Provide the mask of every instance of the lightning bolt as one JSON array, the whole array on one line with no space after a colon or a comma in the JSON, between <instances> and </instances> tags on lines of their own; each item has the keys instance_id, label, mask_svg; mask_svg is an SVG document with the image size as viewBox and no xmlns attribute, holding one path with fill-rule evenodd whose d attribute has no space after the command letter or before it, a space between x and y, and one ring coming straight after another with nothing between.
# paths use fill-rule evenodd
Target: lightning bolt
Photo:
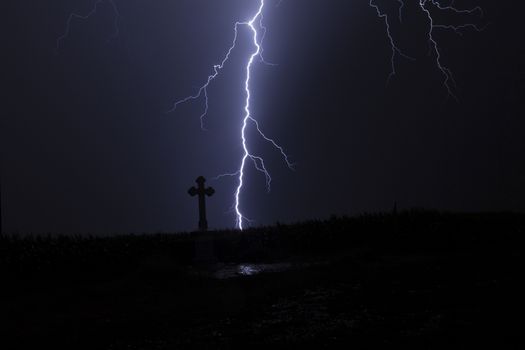
<instances>
[{"instance_id":1,"label":"lightning bolt","mask_svg":"<svg viewBox=\"0 0 525 350\"><path fill-rule=\"evenodd\" d=\"M247 162L251 160L256 170L264 174L266 181L266 185L268 192L270 189L272 178L265 164L264 158L251 152L249 146L249 141L247 135L248 128L252 126L263 139L274 147L281 155L289 168L293 170L293 165L282 147L273 139L267 136L262 130L259 121L253 117L251 109L251 90L250 86L252 78L252 69L257 57L262 63L271 64L266 61L263 56L264 49L263 44L266 32L266 28L263 23L263 12L265 5L265 0L258 0L260 1L257 11L250 20L242 22L236 22L234 26L234 36L231 44L221 62L213 66L213 70L204 83L195 94L187 97L175 102L169 113L173 111L180 105L194 100L204 99L204 109L200 116L201 128L205 130L204 121L208 113L209 108L208 97L208 89L213 81L218 77L231 55L237 44L239 29L245 26L251 33L251 39L254 48L250 55L245 68L246 74L244 84L245 95L244 114L241 125L240 138L243 152L238 170L236 172L220 175L217 178L228 176L237 176L238 184L234 194L234 204L233 208L236 215L236 225L238 229L243 230L245 221L249 221L242 212L241 205L241 196L245 181L245 174Z\"/></svg>"},{"instance_id":2,"label":"lightning bolt","mask_svg":"<svg viewBox=\"0 0 525 350\"><path fill-rule=\"evenodd\" d=\"M252 70L254 65L257 61L270 65L275 65L265 60L263 56L264 50L263 44L267 30L264 24L263 14L265 6L265 0L260 0L256 11L249 20L242 22L236 22L233 27L233 39L220 63L214 65L204 84L195 93L175 102L169 112L174 112L181 104L203 100L204 104L200 119L201 128L205 131L205 119L208 114L209 108L208 90L212 83L219 75L237 46L239 30L244 27L250 32L253 48L246 63L245 70L244 90L245 94L244 111L241 121L240 134L240 140L242 151L239 168L234 172L220 175L215 178L230 177L237 177L237 185L234 195L234 203L233 208L236 215L236 227L241 230L245 227L246 218L241 208L241 195L245 184L247 163L253 163L254 169L262 173L265 177L267 191L271 188L272 178L266 166L264 158L252 152L247 134L248 128L253 128L261 137L278 151L289 168L293 170L293 165L282 146L263 132L259 122L255 119L251 110L251 92ZM442 62L442 54L435 36L435 30L451 30L460 35L467 29L479 31L484 29L473 23L465 23L458 25L438 23L433 16L433 10L465 16L476 14L483 18L483 11L479 6L467 9L460 9L455 6L455 1L451 0L447 5L443 5L443 1L437 0L417 0L417 7L428 19L427 39L429 47L429 56L433 57L436 67L443 77L442 83L447 93L447 97L457 98L454 93L455 82L452 73ZM114 0L96 0L91 10L85 14L71 13L68 17L64 33L56 41L56 49L60 48L62 42L68 38L74 21L79 20L84 21L95 15L102 4L107 3L111 8L115 16L113 37L118 36L120 15L118 8ZM391 71L387 79L387 83L397 74L396 65L396 58L401 57L415 62L415 59L403 52L396 42L391 30L391 20L387 13L383 13L374 0L369 0L369 6L375 10L378 17L384 21L387 35L392 53L391 58ZM394 0L399 4L397 19L402 25L405 6L405 0ZM276 6L280 6L284 0L278 0Z\"/></svg>"},{"instance_id":3,"label":"lightning bolt","mask_svg":"<svg viewBox=\"0 0 525 350\"><path fill-rule=\"evenodd\" d=\"M403 20L403 15L402 17L403 10L405 6L404 0L397 0L398 4L399 2L399 7L398 12L399 22L402 22Z\"/></svg>"},{"instance_id":4,"label":"lightning bolt","mask_svg":"<svg viewBox=\"0 0 525 350\"><path fill-rule=\"evenodd\" d=\"M69 14L66 24L64 33L56 39L56 48L57 52L60 49L61 43L69 37L71 30L72 24L75 20L79 20L83 21L87 20L96 14L99 8L103 3L108 3L113 12L115 20L114 21L114 31L112 37L114 38L119 36L119 29L120 13L118 8L114 0L97 0L89 12L83 15L74 12Z\"/></svg>"},{"instance_id":5,"label":"lightning bolt","mask_svg":"<svg viewBox=\"0 0 525 350\"><path fill-rule=\"evenodd\" d=\"M469 15L478 13L481 18L484 14L482 8L478 6L468 9L460 9L455 6L455 1L453 0L447 5L443 5L441 1L435 0L418 0L418 7L428 19L428 26L427 37L429 48L429 55L434 55L435 65L443 77L443 85L447 92L447 97L452 97L457 101L458 99L454 92L453 86L456 86L452 71L442 63L442 54L434 34L435 29L441 29L452 30L461 36L462 30L471 29L475 30L479 32L484 29L473 23L466 23L459 25L437 24L429 8L444 12L451 12L458 15ZM374 0L370 0L369 5L376 10L378 17L385 21L387 35L391 45L392 49L391 65L392 69L387 80L387 83L396 73L395 56L398 54L403 57L412 60L416 60L406 55L397 46L392 34L389 18L387 14L380 11L379 6L375 4ZM399 12L398 17L400 24L403 18L402 15L405 4L404 0L396 0L399 4Z\"/></svg>"},{"instance_id":6,"label":"lightning bolt","mask_svg":"<svg viewBox=\"0 0 525 350\"><path fill-rule=\"evenodd\" d=\"M388 15L386 13L382 13L378 5L374 4L374 0L370 0L369 6L375 9L378 17L384 20L386 27L386 31L391 47L392 52L391 59L391 71L389 74L387 81L387 85L393 77L397 74L395 61L397 54L409 60L415 60L415 59L403 53L396 44L391 31L391 27ZM400 3L399 10L399 21L402 22L402 10L404 6L403 0L396 0Z\"/></svg>"}]
</instances>

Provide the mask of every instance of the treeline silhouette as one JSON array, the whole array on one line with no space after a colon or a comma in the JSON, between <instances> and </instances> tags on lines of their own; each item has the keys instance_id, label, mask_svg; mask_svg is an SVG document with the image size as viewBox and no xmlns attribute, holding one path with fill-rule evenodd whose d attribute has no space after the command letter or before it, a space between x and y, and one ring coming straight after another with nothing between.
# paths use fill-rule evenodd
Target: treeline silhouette
<instances>
[{"instance_id":1,"label":"treeline silhouette","mask_svg":"<svg viewBox=\"0 0 525 350\"><path fill-rule=\"evenodd\" d=\"M152 259L163 259L178 264L190 264L194 262L196 244L212 240L215 260L223 262L242 262L277 261L300 256L301 258L350 253L372 258L379 255L451 253L473 249L486 248L490 250L511 246L522 239L525 232L525 215L514 213L451 213L421 210L410 210L398 213L365 214L357 217L333 217L327 220L311 221L287 225L281 224L242 231L214 231L206 233L124 235L108 237L80 236L33 236L21 237L13 235L0 237L0 273L6 278L25 278L54 275L83 280L90 277L98 279L136 270Z\"/></svg>"}]
</instances>

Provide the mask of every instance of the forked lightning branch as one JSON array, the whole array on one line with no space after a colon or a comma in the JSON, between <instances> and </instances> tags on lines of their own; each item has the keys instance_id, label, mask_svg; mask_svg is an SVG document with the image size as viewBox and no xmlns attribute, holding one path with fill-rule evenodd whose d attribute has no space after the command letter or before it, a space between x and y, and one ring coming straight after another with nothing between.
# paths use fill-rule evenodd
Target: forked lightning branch
<instances>
[{"instance_id":1,"label":"forked lightning branch","mask_svg":"<svg viewBox=\"0 0 525 350\"><path fill-rule=\"evenodd\" d=\"M264 13L268 0L252 0L258 5L250 19L233 23L232 42L222 59L212 67L211 72L195 94L186 97L174 103L170 112L174 111L182 104L191 102L202 103L203 109L200 115L201 128L205 130L205 119L210 107L208 98L209 90L213 81L218 78L225 65L229 63L232 52L236 49L240 31L244 30L249 33L251 49L244 67L244 106L239 115L238 138L242 151L239 161L239 168L233 172L217 176L220 177L230 176L237 179L237 184L233 195L237 229L243 230L246 226L247 219L243 211L241 200L246 181L246 170L249 164L265 176L267 190L270 190L272 178L262 155L252 153L248 129L253 128L261 138L270 144L281 154L284 161L289 168L293 170L293 165L282 146L263 132L260 124L256 118L256 111L252 111L252 71L255 64L260 63L266 63L263 57L263 43L266 31L264 24ZM436 30L450 30L460 34L465 30L482 30L479 26L473 23L464 23L460 25L453 25L437 22L432 14L436 11L458 15L476 15L483 16L483 10L479 7L461 9L455 6L454 0L445 1L431 0L414 0L419 10L427 19L426 33L428 42L429 54L433 59L436 67L442 76L442 83L447 95L457 99L454 89L455 82L451 71L443 63L440 46L435 36ZM118 24L121 17L115 0L95 0L92 10L85 14L71 13L67 18L65 31L57 40L57 49L60 49L61 43L68 38L73 21L78 20L85 20L96 14L100 7L105 3L114 13L114 31L113 36L118 36L119 31ZM383 20L386 26L386 32L392 50L391 63L391 72L388 81L396 74L396 58L400 57L404 59L414 60L399 47L391 30L393 18L381 10L376 0L369 0L369 6L375 10L379 18ZM390 0L398 5L398 11L395 20L402 24L408 0ZM275 0L274 5L279 6L283 4L283 0Z\"/></svg>"}]
</instances>

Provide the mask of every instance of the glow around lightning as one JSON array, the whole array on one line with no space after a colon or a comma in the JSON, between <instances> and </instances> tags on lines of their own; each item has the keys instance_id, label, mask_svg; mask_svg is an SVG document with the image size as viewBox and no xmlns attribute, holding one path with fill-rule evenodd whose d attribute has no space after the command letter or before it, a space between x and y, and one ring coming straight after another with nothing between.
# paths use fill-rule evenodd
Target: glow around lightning
<instances>
[{"instance_id":1,"label":"glow around lightning","mask_svg":"<svg viewBox=\"0 0 525 350\"><path fill-rule=\"evenodd\" d=\"M192 95L176 102L171 110L175 110L179 105L193 100L204 99L204 110L200 116L201 126L205 130L204 120L208 112L209 107L208 100L208 88L212 82L220 73L236 46L240 28L245 27L251 32L251 38L253 41L253 50L250 55L245 68L246 74L244 84L245 94L244 115L242 119L240 131L240 139L243 151L242 156L238 170L234 173L221 175L218 177L229 176L235 176L238 180L238 184L234 194L234 209L236 216L236 226L241 230L245 227L244 222L247 220L242 211L241 204L241 194L246 181L245 176L247 162L251 160L256 170L260 171L265 176L267 189L270 190L272 178L265 164L264 158L251 152L247 135L247 130L250 125L253 126L260 136L278 150L281 154L288 167L292 169L293 166L283 148L274 140L266 136L262 130L258 121L253 116L251 109L251 91L252 69L257 58L261 62L267 63L263 57L263 48L262 44L266 33L266 28L263 24L263 12L265 4L265 0L261 0L257 11L249 21L241 22L236 22L234 26L234 37L232 43L222 61L213 67L213 73L209 75L204 85L201 86L195 95Z\"/></svg>"},{"instance_id":2,"label":"glow around lightning","mask_svg":"<svg viewBox=\"0 0 525 350\"><path fill-rule=\"evenodd\" d=\"M209 110L208 90L212 82L220 75L221 71L228 62L231 55L237 44L239 30L244 29L250 31L253 44L253 50L246 61L244 87L245 93L244 112L240 121L240 140L242 151L239 167L235 172L221 175L217 178L228 176L235 177L238 182L234 195L234 209L236 216L236 226L242 230L247 220L242 211L241 200L242 191L246 181L246 171L247 163L251 162L256 170L265 175L267 189L270 190L272 179L263 158L251 151L247 131L250 127L254 128L263 139L271 144L282 156L288 167L293 169L293 165L282 147L275 141L264 134L251 109L251 97L252 70L255 63L260 62L272 65L263 58L264 49L263 44L266 33L266 28L263 23L263 14L266 0L253 0L259 2L257 10L249 20L242 22L236 22L233 27L233 40L225 55L219 63L213 66L212 72L195 94L175 102L170 112L175 111L181 104L203 100L204 107L200 117L201 128L205 131L205 119ZM433 16L434 11L439 11L444 13L462 16L478 15L482 18L483 12L480 7L461 9L455 6L455 0L444 1L438 0L413 0L416 7L429 21L426 33L430 55L434 61L437 69L443 77L442 83L448 96L457 100L455 93L455 83L451 72L442 62L442 53L434 32L441 30L450 30L460 35L466 30L482 31L478 24L468 23L453 25L437 22ZM396 58L400 57L411 61L415 60L398 45L391 30L393 23L397 20L396 24L401 25L404 18L403 14L407 6L406 0L390 0L398 4L398 12L394 19L380 9L375 0L369 0L369 6L375 10L378 17L384 21L386 28L386 32L392 52L391 59L391 71L386 82L391 80L397 73L396 68ZM106 4L114 13L114 37L118 36L119 30L120 13L114 0L94 0L91 10L84 14L74 12L68 16L64 33L56 41L56 49L60 49L62 44L69 36L74 22L86 20L95 15L102 5ZM282 4L284 0L275 0L278 7Z\"/></svg>"}]
</instances>

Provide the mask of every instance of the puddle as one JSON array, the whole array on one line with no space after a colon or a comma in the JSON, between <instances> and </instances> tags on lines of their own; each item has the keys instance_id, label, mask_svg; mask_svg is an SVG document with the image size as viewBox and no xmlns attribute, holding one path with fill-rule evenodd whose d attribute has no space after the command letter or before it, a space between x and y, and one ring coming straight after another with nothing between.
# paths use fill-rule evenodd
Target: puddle
<instances>
[{"instance_id":1,"label":"puddle","mask_svg":"<svg viewBox=\"0 0 525 350\"><path fill-rule=\"evenodd\" d=\"M213 277L219 279L226 279L245 276L253 276L262 273L271 273L287 271L293 268L304 267L308 264L296 264L292 265L291 263L274 263L272 264L238 264L226 265L221 267L213 273Z\"/></svg>"}]
</instances>

